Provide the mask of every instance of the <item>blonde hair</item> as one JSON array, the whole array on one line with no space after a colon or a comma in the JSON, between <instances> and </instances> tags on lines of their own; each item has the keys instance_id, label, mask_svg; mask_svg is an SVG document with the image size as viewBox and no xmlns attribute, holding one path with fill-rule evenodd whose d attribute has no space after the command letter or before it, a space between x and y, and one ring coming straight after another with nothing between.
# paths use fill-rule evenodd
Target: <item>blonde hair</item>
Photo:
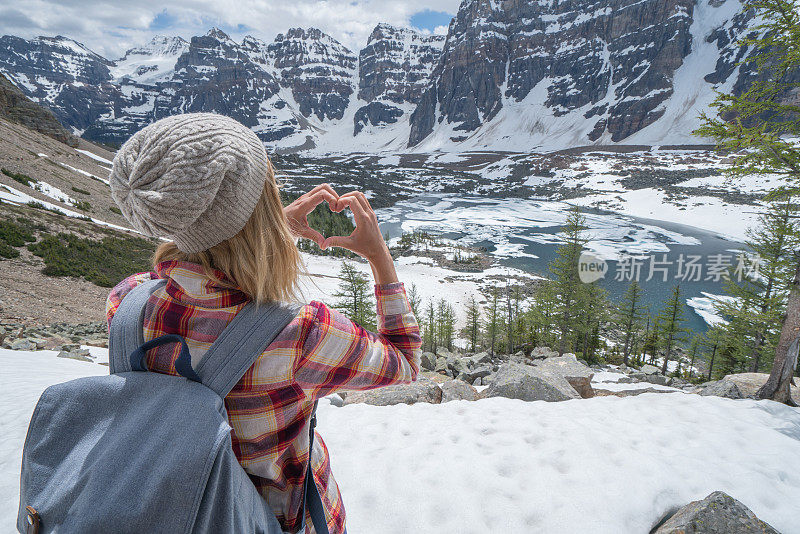
<instances>
[{"instance_id":1,"label":"blonde hair","mask_svg":"<svg viewBox=\"0 0 800 534\"><path fill-rule=\"evenodd\" d=\"M298 280L304 269L300 254L290 231L283 209L273 167L268 162L268 171L262 194L251 216L240 232L233 237L199 253L185 253L179 250L173 241L160 244L153 257L153 266L165 261L185 261L201 265L209 279L221 286L241 290L259 304L274 301L295 301L298 295ZM215 269L227 275L228 281L221 280L213 274Z\"/></svg>"}]
</instances>

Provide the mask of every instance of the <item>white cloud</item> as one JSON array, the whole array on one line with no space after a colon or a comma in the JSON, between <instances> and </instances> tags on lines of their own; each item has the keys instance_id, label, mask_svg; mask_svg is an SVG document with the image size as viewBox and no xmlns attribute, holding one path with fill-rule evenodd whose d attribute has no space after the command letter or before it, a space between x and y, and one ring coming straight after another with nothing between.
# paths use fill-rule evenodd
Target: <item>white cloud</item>
<instances>
[{"instance_id":1,"label":"white cloud","mask_svg":"<svg viewBox=\"0 0 800 534\"><path fill-rule=\"evenodd\" d=\"M114 2L110 0L27 0L12 7L0 7L0 34L11 34L26 38L42 35L64 35L83 43L103 56L113 59L121 56L127 48L144 43L157 34L180 35L187 38L205 33L211 26L220 26L237 41L247 34L270 41L278 34L292 27L316 27L331 35L355 52L364 46L376 23L383 22L399 26L408 26L411 15L425 9L455 13L461 0L289 0L179 0L168 3L157 0L141 0L137 2ZM158 16L160 20L168 19L169 24L163 28L151 29L151 25Z\"/></svg>"}]
</instances>

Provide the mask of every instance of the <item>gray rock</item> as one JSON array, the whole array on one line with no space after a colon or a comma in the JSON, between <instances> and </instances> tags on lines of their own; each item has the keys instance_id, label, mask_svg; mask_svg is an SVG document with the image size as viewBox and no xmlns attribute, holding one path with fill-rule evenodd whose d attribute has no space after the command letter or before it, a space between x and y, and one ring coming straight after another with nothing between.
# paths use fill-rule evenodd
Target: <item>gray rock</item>
<instances>
[{"instance_id":1,"label":"gray rock","mask_svg":"<svg viewBox=\"0 0 800 534\"><path fill-rule=\"evenodd\" d=\"M378 406L384 406L400 404L414 404L420 402L436 404L440 403L442 399L442 390L434 381L421 376L415 383L389 386L367 391L349 392L344 401L345 406L350 404L361 403Z\"/></svg>"},{"instance_id":2,"label":"gray rock","mask_svg":"<svg viewBox=\"0 0 800 534\"><path fill-rule=\"evenodd\" d=\"M488 376L492 374L492 368L488 365L482 365L472 369L466 374L468 378L465 381L471 384L475 384L475 381L481 378Z\"/></svg>"},{"instance_id":3,"label":"gray rock","mask_svg":"<svg viewBox=\"0 0 800 534\"><path fill-rule=\"evenodd\" d=\"M57 354L57 357L61 358L65 358L88 362L92 362L92 359L86 355L75 352L62 351Z\"/></svg>"},{"instance_id":4,"label":"gray rock","mask_svg":"<svg viewBox=\"0 0 800 534\"><path fill-rule=\"evenodd\" d=\"M443 403L455 400L460 400L475 401L478 397L478 392L473 386L466 382L458 379L445 382L441 385L442 393L441 403Z\"/></svg>"},{"instance_id":5,"label":"gray rock","mask_svg":"<svg viewBox=\"0 0 800 534\"><path fill-rule=\"evenodd\" d=\"M433 371L445 374L448 370L448 363L446 358L442 357L437 357L435 366Z\"/></svg>"},{"instance_id":6,"label":"gray rock","mask_svg":"<svg viewBox=\"0 0 800 534\"><path fill-rule=\"evenodd\" d=\"M457 376L461 374L465 374L469 372L469 366L466 360L456 357L448 357L447 360L448 368L452 371L454 376Z\"/></svg>"},{"instance_id":7,"label":"gray rock","mask_svg":"<svg viewBox=\"0 0 800 534\"><path fill-rule=\"evenodd\" d=\"M543 400L548 401L559 401L580 398L580 396L563 377L556 375L544 376L538 368L511 362L501 365L498 371L493 377L489 386L484 392L484 397L502 397L527 401Z\"/></svg>"},{"instance_id":8,"label":"gray rock","mask_svg":"<svg viewBox=\"0 0 800 534\"><path fill-rule=\"evenodd\" d=\"M559 357L552 357L541 361L537 361L536 366L537 370L549 376L552 375L560 377L566 380L573 389L583 398L590 398L594 396L594 392L592 388L591 381L594 374L592 370L578 361L574 354L567 353Z\"/></svg>"},{"instance_id":9,"label":"gray rock","mask_svg":"<svg viewBox=\"0 0 800 534\"><path fill-rule=\"evenodd\" d=\"M664 375L656 374L645 374L641 381L664 386L668 385L670 379Z\"/></svg>"},{"instance_id":10,"label":"gray rock","mask_svg":"<svg viewBox=\"0 0 800 534\"><path fill-rule=\"evenodd\" d=\"M661 371L656 367L650 364L646 364L641 367L640 372L648 375L653 374L659 373Z\"/></svg>"},{"instance_id":11,"label":"gray rock","mask_svg":"<svg viewBox=\"0 0 800 534\"><path fill-rule=\"evenodd\" d=\"M715 382L706 383L699 394L703 396L716 396L733 399L741 399L743 396L738 386L732 381L723 379Z\"/></svg>"},{"instance_id":12,"label":"gray rock","mask_svg":"<svg viewBox=\"0 0 800 534\"><path fill-rule=\"evenodd\" d=\"M530 356L533 359L541 359L558 356L558 352L554 351L548 347L544 346L545 347L537 347L532 350Z\"/></svg>"},{"instance_id":13,"label":"gray rock","mask_svg":"<svg viewBox=\"0 0 800 534\"><path fill-rule=\"evenodd\" d=\"M341 407L344 405L344 401L343 397L338 394L334 394L327 397L329 400L331 405L332 405L336 407Z\"/></svg>"},{"instance_id":14,"label":"gray rock","mask_svg":"<svg viewBox=\"0 0 800 534\"><path fill-rule=\"evenodd\" d=\"M721 491L717 491L712 493L703 500L691 502L679 510L654 532L656 534L780 534L773 527L756 517L754 513L744 504Z\"/></svg>"},{"instance_id":15,"label":"gray rock","mask_svg":"<svg viewBox=\"0 0 800 534\"><path fill-rule=\"evenodd\" d=\"M491 363L491 359L490 355L486 352L479 352L470 357L470 359L475 365Z\"/></svg>"},{"instance_id":16,"label":"gray rock","mask_svg":"<svg viewBox=\"0 0 800 534\"><path fill-rule=\"evenodd\" d=\"M33 351L37 350L37 346L34 342L24 338L11 341L9 346L12 350L29 351Z\"/></svg>"},{"instance_id":17,"label":"gray rock","mask_svg":"<svg viewBox=\"0 0 800 534\"><path fill-rule=\"evenodd\" d=\"M421 356L421 368L428 370L436 370L436 357L434 353L428 352L423 352Z\"/></svg>"}]
</instances>

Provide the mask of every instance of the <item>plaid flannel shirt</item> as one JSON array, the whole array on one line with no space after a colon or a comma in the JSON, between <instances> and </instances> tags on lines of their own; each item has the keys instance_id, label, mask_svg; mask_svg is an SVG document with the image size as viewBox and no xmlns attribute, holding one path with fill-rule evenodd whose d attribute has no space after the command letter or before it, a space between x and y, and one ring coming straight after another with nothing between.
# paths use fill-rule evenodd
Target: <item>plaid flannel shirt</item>
<instances>
[{"instance_id":1,"label":"plaid flannel shirt","mask_svg":"<svg viewBox=\"0 0 800 534\"><path fill-rule=\"evenodd\" d=\"M308 455L308 428L314 401L337 390L363 390L414 381L418 373L421 343L418 326L401 283L375 286L379 333L371 333L321 302L313 301L301 308L298 314L266 349L225 399L232 436L233 449L238 459L276 515L285 530L295 533L301 524L300 514ZM202 355L249 299L243 292L223 287L203 274L201 265L176 261L157 264L156 272L140 273L126 278L113 289L108 297L106 312L109 324L122 299L131 289L150 278L167 278L167 284L153 294L145 310L144 335L145 341L167 334L178 334L184 337L193 356ZM330 533L337 534L345 531L345 512L338 487L331 472L328 451L322 439L316 435L312 458L313 475L323 502ZM174 364L180 348L167 345L153 349L147 355L148 369L176 376ZM314 532L308 514L306 532ZM225 275L217 271L214 275L224 281Z\"/></svg>"}]
</instances>

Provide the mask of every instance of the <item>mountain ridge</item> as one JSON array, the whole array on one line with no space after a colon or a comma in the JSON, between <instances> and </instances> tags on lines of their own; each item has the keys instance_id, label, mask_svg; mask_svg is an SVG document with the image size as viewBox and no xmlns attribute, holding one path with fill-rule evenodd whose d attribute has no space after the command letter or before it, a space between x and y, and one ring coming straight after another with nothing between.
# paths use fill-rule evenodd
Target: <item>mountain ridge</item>
<instances>
[{"instance_id":1,"label":"mountain ridge","mask_svg":"<svg viewBox=\"0 0 800 534\"><path fill-rule=\"evenodd\" d=\"M239 44L218 28L190 39L158 36L114 61L103 58L75 41L62 37L26 40L11 36L0 37L0 68L29 98L50 107L63 124L85 138L117 145L146 124L177 112L212 111L229 115L252 128L270 148L285 152L309 150L318 153L463 151L467 150L542 151L588 145L704 143L690 135L717 89L745 88L754 75L737 64L749 51L736 43L752 27L750 14L742 13L739 0L571 0L567 2L463 0L446 36L426 36L412 30L378 23L364 48L355 53L317 28L291 28L269 43L248 35Z\"/></svg>"}]
</instances>

